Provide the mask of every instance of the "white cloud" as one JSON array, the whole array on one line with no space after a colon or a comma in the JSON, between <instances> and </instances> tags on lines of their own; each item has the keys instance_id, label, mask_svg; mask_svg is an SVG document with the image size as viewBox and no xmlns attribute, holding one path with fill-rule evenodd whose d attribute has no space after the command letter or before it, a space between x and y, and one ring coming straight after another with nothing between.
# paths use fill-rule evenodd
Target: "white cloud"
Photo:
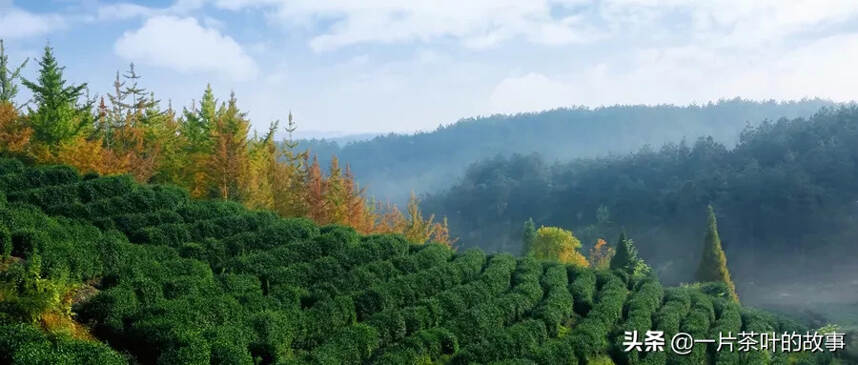
<instances>
[{"instance_id":1,"label":"white cloud","mask_svg":"<svg viewBox=\"0 0 858 365\"><path fill-rule=\"evenodd\" d=\"M512 113L523 111L535 111L573 105L653 104L670 103L679 104L700 103L738 96L760 100L765 99L792 100L810 97L820 97L840 101L855 101L854 85L858 84L858 70L854 66L858 61L858 32L821 38L796 47L767 47L754 52L730 53L720 49L701 46L689 46L645 49L630 52L628 62L616 61L591 65L574 72L549 75L534 72L506 77L497 82L488 99L489 112Z\"/></svg>"},{"instance_id":2,"label":"white cloud","mask_svg":"<svg viewBox=\"0 0 858 365\"><path fill-rule=\"evenodd\" d=\"M537 0L531 1L509 0L436 0L432 1L362 0L211 0L216 7L231 10L265 7L274 8L269 14L277 23L311 29L316 35L309 41L313 50L324 51L361 43L387 43L428 42L447 38L459 40L463 46L474 48L486 48L514 38L521 38L537 44L558 45L593 42L608 36L677 37L727 46L734 45L755 45L816 27L824 27L851 19L858 14L858 2L851 0L705 0L696 1L676 0ZM330 24L324 28L317 28L320 24ZM676 28L678 22L687 26Z\"/></svg>"},{"instance_id":3,"label":"white cloud","mask_svg":"<svg viewBox=\"0 0 858 365\"><path fill-rule=\"evenodd\" d=\"M35 14L12 7L0 8L0 38L11 39L31 37L46 34L65 27L65 22L62 17L54 14Z\"/></svg>"},{"instance_id":4,"label":"white cloud","mask_svg":"<svg viewBox=\"0 0 858 365\"><path fill-rule=\"evenodd\" d=\"M155 9L131 3L119 3L115 4L102 5L97 9L96 20L124 20L132 18L152 16L158 12Z\"/></svg>"},{"instance_id":5,"label":"white cloud","mask_svg":"<svg viewBox=\"0 0 858 365\"><path fill-rule=\"evenodd\" d=\"M570 106L573 101L573 87L570 83L552 79L540 73L529 73L524 75L505 78L495 87L490 96L490 113L512 113L547 110L562 106Z\"/></svg>"},{"instance_id":6,"label":"white cloud","mask_svg":"<svg viewBox=\"0 0 858 365\"><path fill-rule=\"evenodd\" d=\"M325 51L361 43L400 43L416 41L426 42L448 38L460 40L464 46L474 48L492 47L503 41L519 37L538 43L551 44L566 44L576 42L587 42L593 39L594 30L586 24L580 23L573 17L559 17L551 15L555 7L567 7L581 2L581 0L553 0L531 1L509 0L471 0L467 1L451 0L417 1L365 0L318 1L310 0L215 0L214 5L223 9L236 10L251 7L270 7L276 10L270 17L276 22L290 26L314 28L319 20L332 21L329 26L310 40L310 46L316 51Z\"/></svg>"},{"instance_id":7,"label":"white cloud","mask_svg":"<svg viewBox=\"0 0 858 365\"><path fill-rule=\"evenodd\" d=\"M170 16L155 16L147 20L140 29L124 33L117 41L114 48L117 55L132 61L171 69L182 72L212 72L239 81L254 79L258 73L258 69L254 61L236 41L214 29L202 27L194 18L181 18Z\"/></svg>"}]
</instances>

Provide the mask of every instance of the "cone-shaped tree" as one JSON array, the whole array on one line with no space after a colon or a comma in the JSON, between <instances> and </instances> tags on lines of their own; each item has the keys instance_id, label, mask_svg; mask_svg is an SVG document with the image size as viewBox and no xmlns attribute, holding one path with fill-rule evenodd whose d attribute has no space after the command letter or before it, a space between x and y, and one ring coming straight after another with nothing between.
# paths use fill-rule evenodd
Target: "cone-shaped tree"
<instances>
[{"instance_id":1,"label":"cone-shaped tree","mask_svg":"<svg viewBox=\"0 0 858 365\"><path fill-rule=\"evenodd\" d=\"M22 83L32 91L32 99L37 106L36 110L29 109L29 114L36 139L48 145L56 145L77 135L90 122L89 105L79 105L78 100L83 94L86 84L74 85L67 85L63 75L63 67L59 66L50 46L46 46L42 57L39 62L40 68L37 80L31 81L23 78Z\"/></svg>"},{"instance_id":2,"label":"cone-shaped tree","mask_svg":"<svg viewBox=\"0 0 858 365\"><path fill-rule=\"evenodd\" d=\"M611 269L617 269L627 267L629 262L636 258L637 254L636 249L626 244L628 240L624 231L621 232L616 245L616 252L614 256L611 261L610 266Z\"/></svg>"},{"instance_id":3,"label":"cone-shaped tree","mask_svg":"<svg viewBox=\"0 0 858 365\"><path fill-rule=\"evenodd\" d=\"M530 218L524 222L522 237L522 256L526 256L530 252L533 242L536 237L536 231L535 224L532 218Z\"/></svg>"},{"instance_id":4,"label":"cone-shaped tree","mask_svg":"<svg viewBox=\"0 0 858 365\"><path fill-rule=\"evenodd\" d=\"M634 244L633 240L627 238L625 232L621 232L616 245L616 252L610 263L610 268L614 270L621 270L634 277L642 277L646 275L651 271L647 264L638 256L638 251Z\"/></svg>"},{"instance_id":5,"label":"cone-shaped tree","mask_svg":"<svg viewBox=\"0 0 858 365\"><path fill-rule=\"evenodd\" d=\"M726 256L722 248L717 228L717 222L714 211L711 205L708 208L708 214L707 229L705 235L701 261L697 273L697 280L701 282L722 282L728 286L730 296L734 301L738 302L738 297L735 290L735 286L731 279L728 269L726 260Z\"/></svg>"}]
</instances>

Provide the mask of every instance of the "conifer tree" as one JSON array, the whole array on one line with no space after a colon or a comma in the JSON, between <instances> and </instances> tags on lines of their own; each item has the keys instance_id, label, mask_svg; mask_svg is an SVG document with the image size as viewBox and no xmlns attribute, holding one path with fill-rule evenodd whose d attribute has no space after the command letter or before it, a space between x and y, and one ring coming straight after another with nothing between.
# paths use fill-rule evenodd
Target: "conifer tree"
<instances>
[{"instance_id":1,"label":"conifer tree","mask_svg":"<svg viewBox=\"0 0 858 365\"><path fill-rule=\"evenodd\" d=\"M627 267L632 260L636 259L637 253L636 248L630 245L626 245L628 240L624 231L621 232L616 245L616 252L610 263L610 269L619 269Z\"/></svg>"},{"instance_id":2,"label":"conifer tree","mask_svg":"<svg viewBox=\"0 0 858 365\"><path fill-rule=\"evenodd\" d=\"M535 224L532 218L525 221L523 226L522 241L522 248L521 255L524 256L528 255L530 253L533 242L536 237L536 229Z\"/></svg>"},{"instance_id":3,"label":"conifer tree","mask_svg":"<svg viewBox=\"0 0 858 365\"><path fill-rule=\"evenodd\" d=\"M13 99L14 99L18 92L18 86L15 82L20 76L20 72L27 63L29 59L25 59L23 63L14 69L10 69L8 65L8 56L5 52L4 44L2 39L0 39L0 103L14 103Z\"/></svg>"},{"instance_id":4,"label":"conifer tree","mask_svg":"<svg viewBox=\"0 0 858 365\"><path fill-rule=\"evenodd\" d=\"M638 251L634 244L633 240L629 239L624 232L621 232L616 247L616 252L610 262L610 268L613 270L621 270L634 277L641 277L646 275L650 272L650 268L645 263L638 255Z\"/></svg>"},{"instance_id":5,"label":"conifer tree","mask_svg":"<svg viewBox=\"0 0 858 365\"><path fill-rule=\"evenodd\" d=\"M199 109L193 104L190 110L184 110L184 119L181 132L188 140L191 153L206 152L210 151L212 145L210 136L216 116L217 106L217 100L214 96L211 85L207 85L206 89L200 102Z\"/></svg>"},{"instance_id":6,"label":"conifer tree","mask_svg":"<svg viewBox=\"0 0 858 365\"><path fill-rule=\"evenodd\" d=\"M738 302L738 297L735 289L735 285L732 280L727 266L726 255L722 248L717 227L717 220L712 205L708 206L707 228L704 239L704 243L701 260L697 273L697 280L701 282L720 282L726 284L729 290L729 295L734 301Z\"/></svg>"},{"instance_id":7,"label":"conifer tree","mask_svg":"<svg viewBox=\"0 0 858 365\"><path fill-rule=\"evenodd\" d=\"M86 84L74 85L67 85L63 77L63 67L59 66L50 46L46 46L39 62L40 67L38 79L34 82L23 78L21 82L33 92L33 100L37 106L36 110L28 109L35 139L49 146L55 146L74 137L90 124L91 118L89 111L90 105L79 105L79 99L83 94Z\"/></svg>"},{"instance_id":8,"label":"conifer tree","mask_svg":"<svg viewBox=\"0 0 858 365\"><path fill-rule=\"evenodd\" d=\"M211 132L211 137L213 141L213 150L209 162L209 170L207 174L214 183L212 192L214 196L226 200L240 200L240 193L246 173L249 123L244 114L238 109L236 95L232 92L230 98L226 104L221 106L215 117Z\"/></svg>"},{"instance_id":9,"label":"conifer tree","mask_svg":"<svg viewBox=\"0 0 858 365\"><path fill-rule=\"evenodd\" d=\"M306 194L306 203L308 207L307 216L321 224L325 224L329 223L325 216L326 205L325 196L326 184L316 155L314 155L311 163L304 163L308 166L306 173L304 190Z\"/></svg>"}]
</instances>

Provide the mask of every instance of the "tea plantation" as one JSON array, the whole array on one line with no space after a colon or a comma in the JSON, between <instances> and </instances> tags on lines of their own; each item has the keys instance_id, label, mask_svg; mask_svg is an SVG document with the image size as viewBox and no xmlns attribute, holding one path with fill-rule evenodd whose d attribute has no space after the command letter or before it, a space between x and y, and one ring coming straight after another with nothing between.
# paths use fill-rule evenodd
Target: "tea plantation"
<instances>
[{"instance_id":1,"label":"tea plantation","mask_svg":"<svg viewBox=\"0 0 858 365\"><path fill-rule=\"evenodd\" d=\"M305 219L283 219L269 212L248 211L236 203L192 200L178 187L136 185L130 177L83 175L65 166L32 167L11 158L0 162L0 363L41 364L430 364L721 364L844 363L829 354L716 351L713 344L699 343L690 354L622 352L623 331L664 330L667 338L680 331L715 339L718 332L808 331L800 324L742 306L713 293L712 286L663 287L655 277L631 278L622 272L600 271L475 250L453 251L440 244L413 245L397 235L361 236L345 226L318 226Z\"/></svg>"}]
</instances>

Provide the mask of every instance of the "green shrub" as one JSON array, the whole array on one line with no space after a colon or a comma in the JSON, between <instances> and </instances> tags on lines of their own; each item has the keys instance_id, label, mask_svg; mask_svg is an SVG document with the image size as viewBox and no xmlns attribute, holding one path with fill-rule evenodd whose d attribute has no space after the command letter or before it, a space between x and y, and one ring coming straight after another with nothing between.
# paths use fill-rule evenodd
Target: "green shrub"
<instances>
[{"instance_id":1,"label":"green shrub","mask_svg":"<svg viewBox=\"0 0 858 365\"><path fill-rule=\"evenodd\" d=\"M0 226L0 259L8 259L11 255L13 251L13 243L11 234L8 228L4 226Z\"/></svg>"},{"instance_id":2,"label":"green shrub","mask_svg":"<svg viewBox=\"0 0 858 365\"><path fill-rule=\"evenodd\" d=\"M534 353L547 338L548 334L544 322L537 320L528 320L489 334L480 341L467 346L453 357L452 364L486 363L500 360L504 358L511 358L521 357Z\"/></svg>"},{"instance_id":3,"label":"green shrub","mask_svg":"<svg viewBox=\"0 0 858 365\"><path fill-rule=\"evenodd\" d=\"M569 277L574 278L568 287L574 300L574 311L580 315L585 316L593 306L594 296L596 289L596 276L593 270L580 269L571 265L568 269Z\"/></svg>"},{"instance_id":4,"label":"green shrub","mask_svg":"<svg viewBox=\"0 0 858 365\"><path fill-rule=\"evenodd\" d=\"M540 319L545 323L548 333L552 337L557 337L560 328L565 320L572 316L574 302L572 294L568 291L568 277L566 267L561 265L552 265L547 268L541 280L541 283L546 293L544 299L534 311L533 317Z\"/></svg>"}]
</instances>

